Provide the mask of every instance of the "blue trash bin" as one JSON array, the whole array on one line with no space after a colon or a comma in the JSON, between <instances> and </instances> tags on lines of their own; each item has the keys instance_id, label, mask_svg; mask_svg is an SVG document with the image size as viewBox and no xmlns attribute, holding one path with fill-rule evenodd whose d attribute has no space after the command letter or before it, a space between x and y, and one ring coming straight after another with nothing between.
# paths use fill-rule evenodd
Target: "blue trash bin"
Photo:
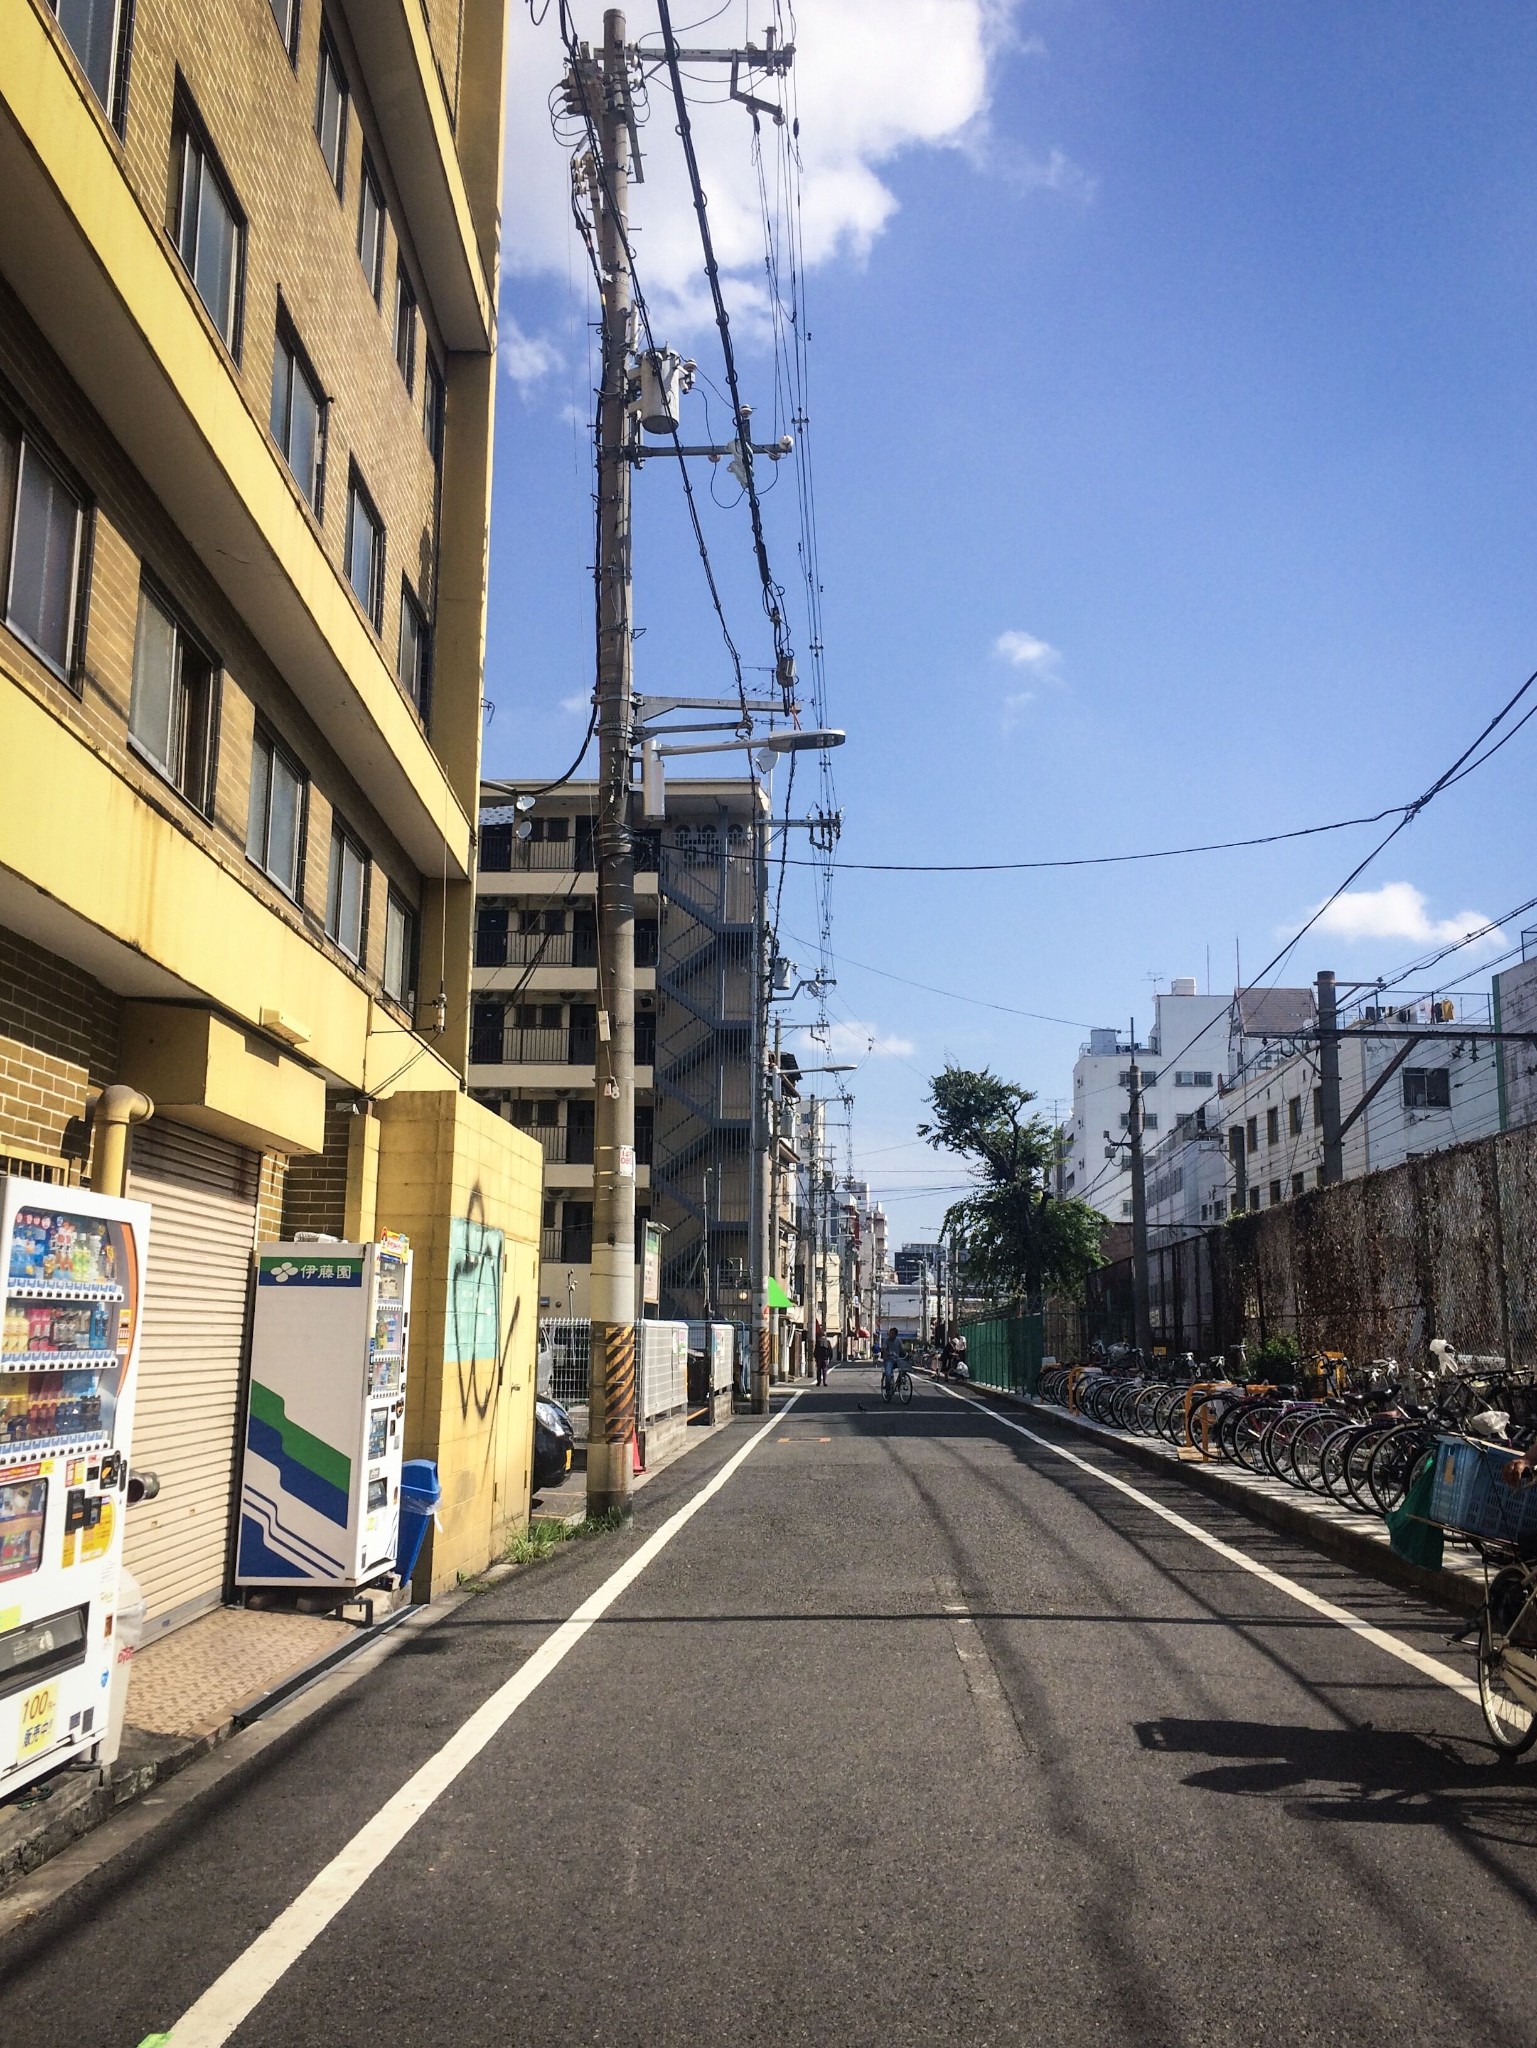
<instances>
[{"instance_id":1,"label":"blue trash bin","mask_svg":"<svg viewBox=\"0 0 1537 2048\"><path fill-rule=\"evenodd\" d=\"M402 1467L396 1572L402 1584L412 1578L426 1533L441 1499L441 1487L435 1463L426 1459L405 1460Z\"/></svg>"}]
</instances>

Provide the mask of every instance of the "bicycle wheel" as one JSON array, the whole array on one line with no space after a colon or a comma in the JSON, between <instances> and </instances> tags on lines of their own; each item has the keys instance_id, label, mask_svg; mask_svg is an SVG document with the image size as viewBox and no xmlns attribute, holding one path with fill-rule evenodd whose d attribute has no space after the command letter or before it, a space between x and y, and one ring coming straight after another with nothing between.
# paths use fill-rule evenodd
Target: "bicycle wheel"
<instances>
[{"instance_id":1,"label":"bicycle wheel","mask_svg":"<svg viewBox=\"0 0 1537 2048\"><path fill-rule=\"evenodd\" d=\"M1258 1402L1244 1410L1232 1433L1232 1440L1237 1461L1256 1476L1265 1476L1263 1453L1263 1439L1272 1421L1282 1412L1276 1403Z\"/></svg>"},{"instance_id":2,"label":"bicycle wheel","mask_svg":"<svg viewBox=\"0 0 1537 2048\"><path fill-rule=\"evenodd\" d=\"M1337 1412L1327 1410L1313 1416L1298 1429L1290 1443L1290 1471L1297 1484L1317 1493L1325 1491L1321 1471L1322 1454L1325 1443L1341 1426Z\"/></svg>"},{"instance_id":3,"label":"bicycle wheel","mask_svg":"<svg viewBox=\"0 0 1537 2048\"><path fill-rule=\"evenodd\" d=\"M897 1373L895 1381L895 1398L900 1405L907 1405L911 1401L913 1389L910 1373L904 1368Z\"/></svg>"},{"instance_id":4,"label":"bicycle wheel","mask_svg":"<svg viewBox=\"0 0 1537 2048\"><path fill-rule=\"evenodd\" d=\"M1478 1658L1480 1702L1492 1740L1503 1754L1514 1758L1528 1750L1537 1739L1537 1716L1530 1703L1532 1694L1533 1638L1537 1631L1530 1617L1532 1584L1523 1570L1513 1566L1496 1575L1480 1620ZM1517 1656L1524 1661L1526 1685L1513 1685L1511 1673Z\"/></svg>"},{"instance_id":5,"label":"bicycle wheel","mask_svg":"<svg viewBox=\"0 0 1537 2048\"><path fill-rule=\"evenodd\" d=\"M1419 1423L1409 1423L1387 1432L1373 1450L1367 1469L1367 1488L1380 1513L1385 1517L1401 1504L1412 1475L1425 1451L1434 1447L1435 1435Z\"/></svg>"}]
</instances>

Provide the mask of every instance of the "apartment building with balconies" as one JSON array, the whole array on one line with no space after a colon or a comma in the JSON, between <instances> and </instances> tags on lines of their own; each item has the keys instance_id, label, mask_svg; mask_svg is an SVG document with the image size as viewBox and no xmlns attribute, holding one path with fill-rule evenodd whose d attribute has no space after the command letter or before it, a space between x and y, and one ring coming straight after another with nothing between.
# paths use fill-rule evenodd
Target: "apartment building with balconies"
<instances>
[{"instance_id":1,"label":"apartment building with balconies","mask_svg":"<svg viewBox=\"0 0 1537 2048\"><path fill-rule=\"evenodd\" d=\"M760 1063L754 962L761 958L762 894L758 823L766 814L763 797L751 781L670 781L667 823L636 833L636 1217L664 1225L661 1314L686 1319L745 1316L751 1308L751 1232L757 1222L752 1156L754 1076ZM592 1235L592 1165L598 950L593 782L572 780L551 791L517 781L486 783L480 821L469 1081L475 1097L540 1142L545 1165L539 1298L544 1313L586 1316Z\"/></svg>"},{"instance_id":2,"label":"apartment building with balconies","mask_svg":"<svg viewBox=\"0 0 1537 2048\"><path fill-rule=\"evenodd\" d=\"M505 59L505 0L0 0L0 1171L64 1182L92 1173L91 1103L116 1082L154 1102L133 1138L128 1190L154 1203L135 1459L161 1470L161 1504L132 1518L127 1550L160 1627L220 1598L244 1372L251 1245L301 1228L360 1237L390 1223L418 1235L418 1291L448 1282L453 1188L474 1174L478 1229L517 1235L536 1156L466 1098L473 824L478 798ZM445 1509L425 1568L434 1582L491 1554L490 1508L447 1460ZM434 1451L441 1342L413 1381L412 1449Z\"/></svg>"}]
</instances>

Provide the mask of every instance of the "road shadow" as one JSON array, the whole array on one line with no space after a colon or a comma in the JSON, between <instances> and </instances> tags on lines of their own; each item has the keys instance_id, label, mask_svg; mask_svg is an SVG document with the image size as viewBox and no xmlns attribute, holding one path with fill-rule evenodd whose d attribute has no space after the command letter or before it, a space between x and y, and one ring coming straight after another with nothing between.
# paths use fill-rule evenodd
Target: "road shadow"
<instances>
[{"instance_id":1,"label":"road shadow","mask_svg":"<svg viewBox=\"0 0 1537 2048\"><path fill-rule=\"evenodd\" d=\"M1299 1816L1332 1823L1383 1826L1429 1826L1527 1852L1537 1852L1537 1784L1476 1743L1366 1725L1330 1728L1256 1722L1165 1717L1132 1725L1144 1750L1209 1760L1182 1780L1189 1787L1236 1797L1277 1801Z\"/></svg>"}]
</instances>

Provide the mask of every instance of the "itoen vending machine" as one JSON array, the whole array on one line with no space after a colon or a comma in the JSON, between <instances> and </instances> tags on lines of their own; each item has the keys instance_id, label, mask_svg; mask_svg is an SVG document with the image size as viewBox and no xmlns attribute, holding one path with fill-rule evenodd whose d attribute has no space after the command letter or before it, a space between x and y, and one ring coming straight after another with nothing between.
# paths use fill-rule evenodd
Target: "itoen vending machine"
<instances>
[{"instance_id":1,"label":"itoen vending machine","mask_svg":"<svg viewBox=\"0 0 1537 2048\"><path fill-rule=\"evenodd\" d=\"M145 1204L8 1176L0 1185L0 1271L5 1308L0 1353L0 1796L96 1747L106 1733L142 1295L151 1211Z\"/></svg>"},{"instance_id":2,"label":"itoen vending machine","mask_svg":"<svg viewBox=\"0 0 1537 2048\"><path fill-rule=\"evenodd\" d=\"M376 1244L298 1241L258 1247L249 1398L236 1581L240 1586L354 1588L383 1575L394 1564L398 1524L412 1259L406 1239L388 1233Z\"/></svg>"}]
</instances>

